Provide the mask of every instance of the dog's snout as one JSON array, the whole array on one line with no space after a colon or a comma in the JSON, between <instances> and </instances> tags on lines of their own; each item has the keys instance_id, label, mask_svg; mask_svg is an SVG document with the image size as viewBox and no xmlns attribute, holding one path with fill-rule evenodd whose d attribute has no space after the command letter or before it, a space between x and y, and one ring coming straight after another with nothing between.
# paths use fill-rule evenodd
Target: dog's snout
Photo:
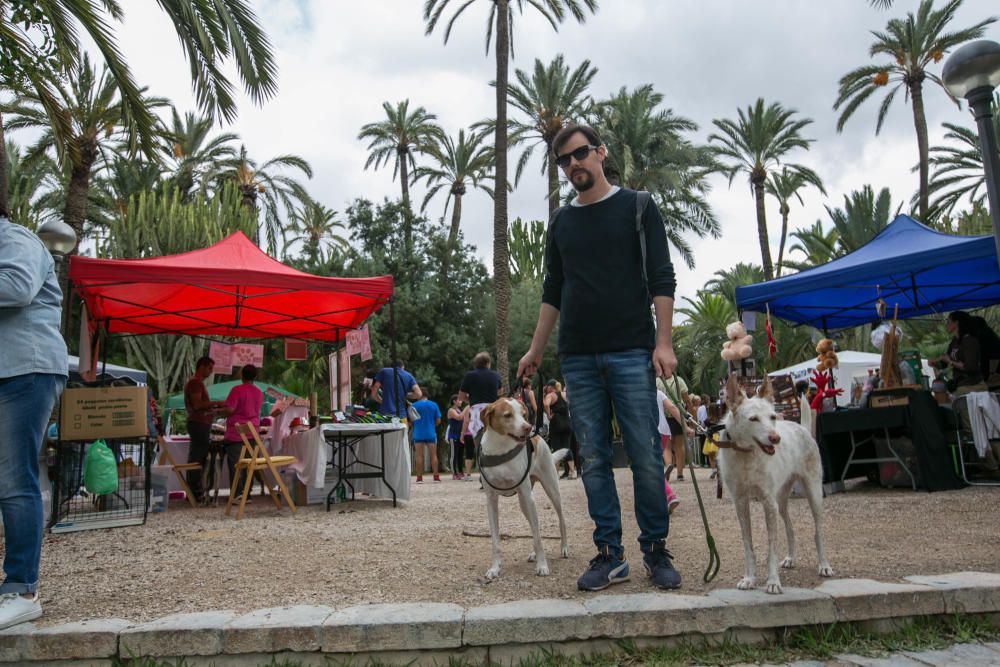
<instances>
[{"instance_id":1,"label":"dog's snout","mask_svg":"<svg viewBox=\"0 0 1000 667\"><path fill-rule=\"evenodd\" d=\"M771 432L768 437L769 441L773 444L777 444L780 442L781 438L779 434L775 432Z\"/></svg>"}]
</instances>

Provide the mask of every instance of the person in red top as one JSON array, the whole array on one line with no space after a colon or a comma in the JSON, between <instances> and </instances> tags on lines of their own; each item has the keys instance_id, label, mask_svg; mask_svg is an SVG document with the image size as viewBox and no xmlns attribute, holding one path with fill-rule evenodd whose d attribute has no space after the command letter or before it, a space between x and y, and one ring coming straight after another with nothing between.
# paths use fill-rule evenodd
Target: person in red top
<instances>
[{"instance_id":1,"label":"person in red top","mask_svg":"<svg viewBox=\"0 0 1000 667\"><path fill-rule=\"evenodd\" d=\"M233 387L225 401L223 412L227 414L224 444L230 481L234 479L237 459L240 455L243 443L239 433L236 428L237 424L252 423L259 432L261 410L264 400L262 391L254 384L257 377L257 367L248 364L242 368L241 375L242 383ZM238 493L242 493L241 489L245 480L239 480L235 487Z\"/></svg>"},{"instance_id":2,"label":"person in red top","mask_svg":"<svg viewBox=\"0 0 1000 667\"><path fill-rule=\"evenodd\" d=\"M187 414L187 428L190 439L188 458L188 463L198 463L201 468L187 471L187 481L197 502L201 502L204 495L202 480L202 471L206 465L210 445L211 427L215 411L225 406L224 401L211 401L203 381L214 372L214 360L206 355L197 360L194 374L187 382L184 389L184 401Z\"/></svg>"}]
</instances>

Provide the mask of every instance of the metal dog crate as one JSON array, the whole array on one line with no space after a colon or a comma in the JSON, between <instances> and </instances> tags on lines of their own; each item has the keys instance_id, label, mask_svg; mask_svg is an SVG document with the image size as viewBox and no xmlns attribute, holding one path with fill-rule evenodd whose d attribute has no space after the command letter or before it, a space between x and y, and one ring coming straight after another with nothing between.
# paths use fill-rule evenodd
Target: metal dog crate
<instances>
[{"instance_id":1,"label":"metal dog crate","mask_svg":"<svg viewBox=\"0 0 1000 667\"><path fill-rule=\"evenodd\" d=\"M140 437L105 441L114 454L118 469L118 490L112 493L97 495L87 492L83 484L83 468L85 455L91 441L58 441L56 445L57 453L54 470L50 471L54 488L50 532L57 533L145 524L149 500L150 472L153 442L148 438Z\"/></svg>"}]
</instances>

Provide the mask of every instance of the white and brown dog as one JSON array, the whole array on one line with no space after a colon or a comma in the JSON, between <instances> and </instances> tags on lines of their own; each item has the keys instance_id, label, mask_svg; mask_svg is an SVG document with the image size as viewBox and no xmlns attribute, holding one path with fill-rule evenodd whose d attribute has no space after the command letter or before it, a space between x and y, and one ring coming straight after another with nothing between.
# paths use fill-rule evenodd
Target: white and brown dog
<instances>
[{"instance_id":1,"label":"white and brown dog","mask_svg":"<svg viewBox=\"0 0 1000 667\"><path fill-rule=\"evenodd\" d=\"M562 558L569 556L566 528L561 505L557 466L569 453L567 449L553 454L544 440L539 436L530 437L532 427L528 420L525 407L515 399L502 398L483 409L481 416L483 424L480 459L480 473L484 478L489 526L492 540L492 563L486 574L486 579L494 579L499 575L501 564L499 517L499 497L517 494L521 510L531 526L534 547L526 560L536 562L535 571L538 576L548 576L549 570L542 543L536 508L532 491L535 481L539 482L555 508L559 522ZM528 448L533 448L530 458ZM530 459L530 469L525 470Z\"/></svg>"},{"instance_id":2,"label":"white and brown dog","mask_svg":"<svg viewBox=\"0 0 1000 667\"><path fill-rule=\"evenodd\" d=\"M783 593L779 577L777 515L784 521L788 545L788 556L779 563L781 568L792 568L795 563L795 539L788 511L788 498L796 482L800 482L814 518L819 576L832 577L834 572L826 559L822 535L822 468L818 446L808 430L796 423L777 419L770 383L766 378L759 396L748 399L732 374L726 386L727 416L718 458L721 478L734 503L741 530L745 559L745 575L736 586L744 590L754 588L756 581L749 508L751 499L763 504L768 536L768 575L765 592L773 594Z\"/></svg>"}]
</instances>

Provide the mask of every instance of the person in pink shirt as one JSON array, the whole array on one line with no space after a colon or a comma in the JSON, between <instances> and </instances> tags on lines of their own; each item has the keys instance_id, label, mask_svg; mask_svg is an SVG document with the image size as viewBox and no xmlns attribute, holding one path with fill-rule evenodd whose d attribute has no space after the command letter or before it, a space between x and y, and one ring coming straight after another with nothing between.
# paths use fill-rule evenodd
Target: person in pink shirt
<instances>
[{"instance_id":1,"label":"person in pink shirt","mask_svg":"<svg viewBox=\"0 0 1000 667\"><path fill-rule=\"evenodd\" d=\"M248 364L242 368L241 375L242 383L233 387L225 401L225 407L220 411L227 415L224 443L230 482L234 479L237 459L240 455L243 443L236 428L237 424L252 423L259 432L260 416L264 398L262 392L254 383L257 377L257 367ZM245 480L240 480L236 486L237 493L242 493L242 486Z\"/></svg>"}]
</instances>

